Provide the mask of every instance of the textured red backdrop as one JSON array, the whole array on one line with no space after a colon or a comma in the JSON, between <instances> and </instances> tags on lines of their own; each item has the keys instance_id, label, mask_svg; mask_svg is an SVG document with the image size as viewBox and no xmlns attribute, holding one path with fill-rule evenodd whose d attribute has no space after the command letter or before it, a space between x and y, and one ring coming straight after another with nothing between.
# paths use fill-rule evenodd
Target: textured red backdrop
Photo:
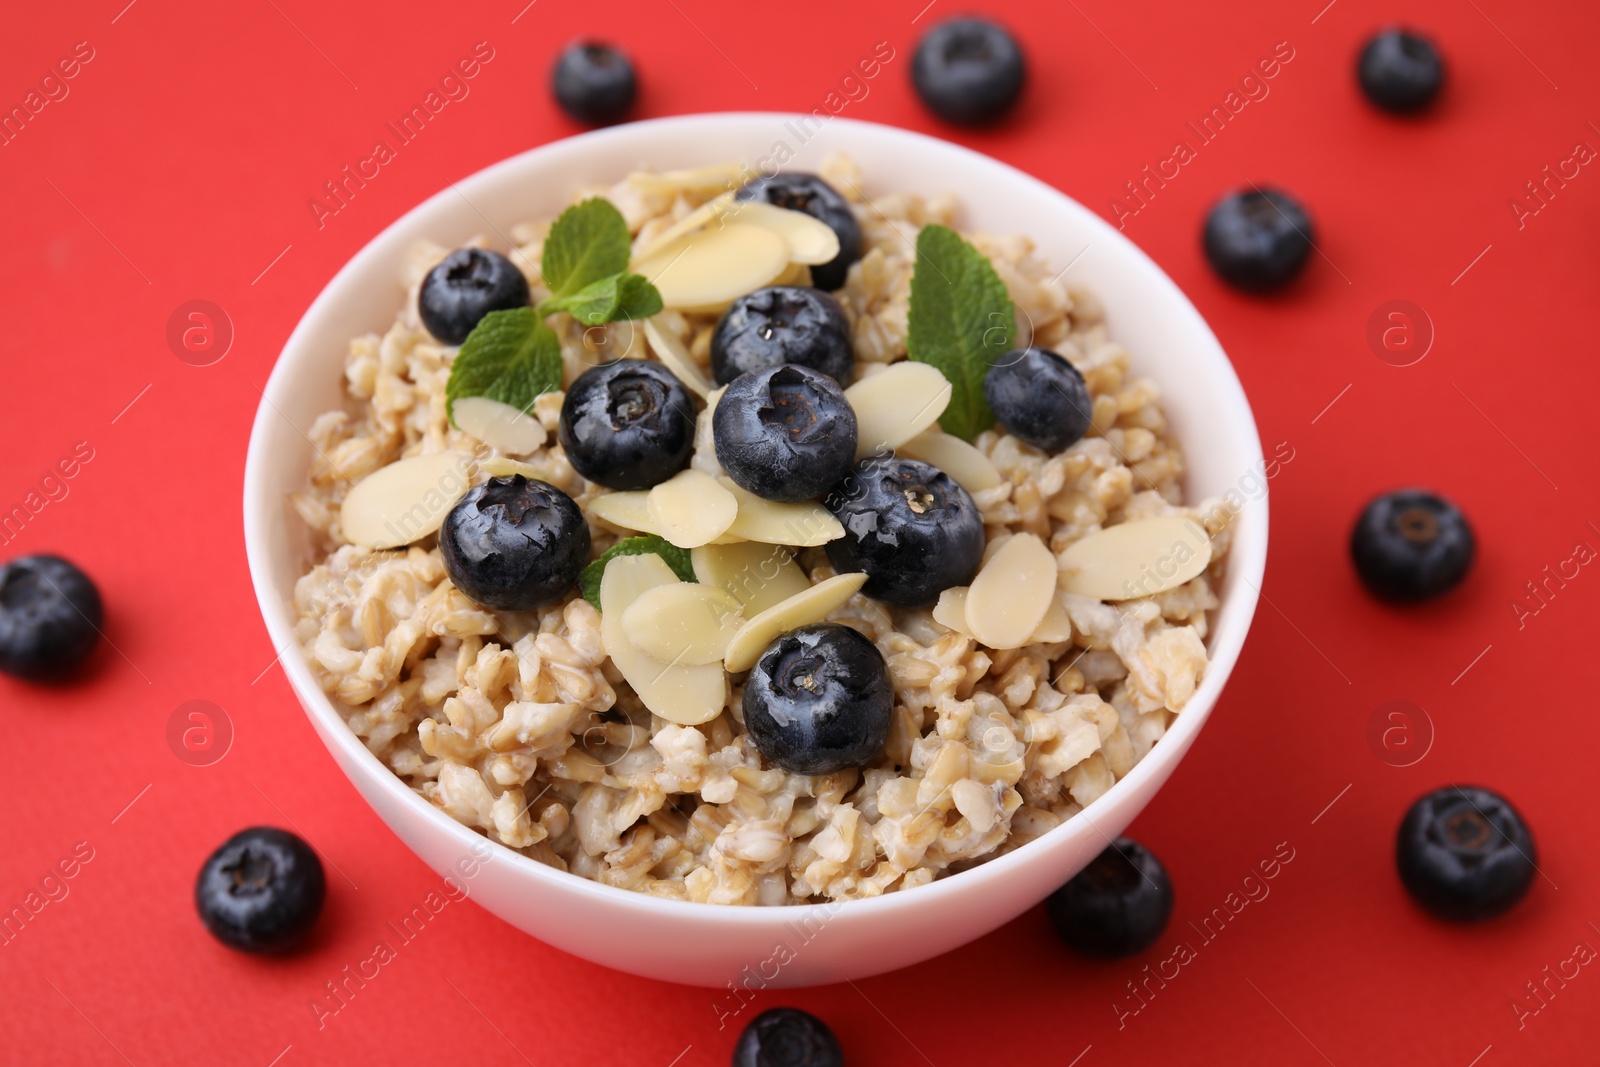
<instances>
[{"instance_id":1,"label":"textured red backdrop","mask_svg":"<svg viewBox=\"0 0 1600 1067\"><path fill-rule=\"evenodd\" d=\"M385 224L453 178L574 131L545 91L551 56L576 33L603 33L632 50L643 77L640 117L729 109L814 109L883 40L896 55L843 114L939 133L1015 164L1115 219L1189 292L1234 358L1268 445L1293 450L1273 487L1273 549L1256 628L1210 726L1133 831L1163 857L1178 887L1175 920L1159 948L1132 962L1089 963L1058 949L1039 910L924 966L842 986L762 995L757 1006L796 1003L829 1019L857 1064L1194 1062L1502 1064L1590 1059L1600 979L1563 962L1600 939L1593 801L1595 568L1528 599L1526 585L1600 539L1593 394L1600 172L1586 161L1600 145L1599 13L1592 4L1457 0L991 3L1028 47L1032 79L1021 107L1001 129L944 130L917 105L907 75L917 33L954 10L951 0L773 5L727 0L460 4L95 2L10 8L0 40L0 104L40 108L0 150L6 379L0 506L43 505L0 554L58 550L88 567L108 599L110 648L84 683L50 692L0 680L8 773L0 832L0 911L24 904L63 860L74 874L0 950L0 1056L7 1064L436 1062L726 1064L734 1028L718 1031L715 994L608 972L538 944L470 904L454 904L321 1027L309 1003L439 883L366 808L326 755L275 668L247 578L240 529L241 469L258 390L300 313L341 264ZM1455 779L1497 786L1522 806L1538 837L1543 875L1515 914L1473 929L1437 923L1409 903L1392 871L1393 828L1415 794ZM196 866L225 835L256 822L293 825L332 860L329 906L309 952L264 962L223 950L198 926L189 897ZM1441 604L1395 611L1363 596L1344 557L1351 518L1374 492L1419 482L1453 495L1477 525L1482 554L1464 587ZM1205 269L1196 235L1207 204L1243 181L1273 182L1299 193L1317 220L1320 252L1291 293L1265 301L1228 292ZM1352 56L1366 33L1397 17L1435 33L1450 62L1452 84L1428 118L1401 122L1367 107L1352 82ZM320 229L307 202L481 41L494 52L469 89ZM225 359L201 368L176 359L165 332L174 309L197 298L221 305L235 332ZM230 751L212 766L186 765L168 745L168 719L193 699L219 705L234 732ZM1389 301L1410 300L1413 337L1434 336L1422 361L1368 343L1369 319ZM1123 187L1168 158L1181 138L1195 155L1140 204ZM1233 93L1243 109L1204 147L1188 128ZM1265 859L1293 854L1263 890L1244 880ZM1275 51L1282 62L1271 81L1241 81ZM1201 920L1229 904L1241 909L1212 937ZM1413 702L1407 718L1370 723L1388 701ZM42 483L77 448L74 478ZM1194 958L1162 964L1183 940Z\"/></svg>"}]
</instances>

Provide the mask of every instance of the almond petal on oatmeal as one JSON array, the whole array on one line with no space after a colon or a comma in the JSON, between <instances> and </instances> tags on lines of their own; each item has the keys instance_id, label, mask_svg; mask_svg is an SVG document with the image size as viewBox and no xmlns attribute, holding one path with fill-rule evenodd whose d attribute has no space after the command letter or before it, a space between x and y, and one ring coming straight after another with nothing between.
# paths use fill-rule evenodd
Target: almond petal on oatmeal
<instances>
[{"instance_id":1,"label":"almond petal on oatmeal","mask_svg":"<svg viewBox=\"0 0 1600 1067\"><path fill-rule=\"evenodd\" d=\"M451 407L452 419L459 429L489 446L509 455L528 455L546 443L547 435L544 426L535 415L486 397L474 396L458 398Z\"/></svg>"},{"instance_id":2,"label":"almond petal on oatmeal","mask_svg":"<svg viewBox=\"0 0 1600 1067\"><path fill-rule=\"evenodd\" d=\"M1119 523L1087 535L1067 548L1059 557L1061 591L1107 601L1118 601L1154 595L1179 586L1199 575L1211 560L1212 546L1204 528L1183 515L1169 515Z\"/></svg>"},{"instance_id":3,"label":"almond petal on oatmeal","mask_svg":"<svg viewBox=\"0 0 1600 1067\"><path fill-rule=\"evenodd\" d=\"M784 239L790 250L790 261L810 265L824 264L838 256L840 247L837 235L828 225L808 214L757 201L735 202L732 217L741 223L757 226L771 231Z\"/></svg>"},{"instance_id":4,"label":"almond petal on oatmeal","mask_svg":"<svg viewBox=\"0 0 1600 1067\"><path fill-rule=\"evenodd\" d=\"M661 329L653 319L645 319L643 325L644 333L651 350L661 362L691 390L703 397L707 397L715 387L694 361L688 349L676 338Z\"/></svg>"},{"instance_id":5,"label":"almond petal on oatmeal","mask_svg":"<svg viewBox=\"0 0 1600 1067\"><path fill-rule=\"evenodd\" d=\"M738 514L739 506L733 495L713 477L698 470L685 469L646 493L648 513L660 536L678 547L691 549L707 544L728 531Z\"/></svg>"},{"instance_id":6,"label":"almond petal on oatmeal","mask_svg":"<svg viewBox=\"0 0 1600 1067\"><path fill-rule=\"evenodd\" d=\"M778 503L758 497L727 479L720 479L720 483L736 498L739 513L726 532L728 536L739 540L800 547L817 547L845 535L843 527L835 517L818 503Z\"/></svg>"},{"instance_id":7,"label":"almond petal on oatmeal","mask_svg":"<svg viewBox=\"0 0 1600 1067\"><path fill-rule=\"evenodd\" d=\"M700 167L660 172L636 172L628 176L628 181L640 188L653 192L664 193L682 192L705 193L740 185L747 168L742 163L724 163Z\"/></svg>"},{"instance_id":8,"label":"almond petal on oatmeal","mask_svg":"<svg viewBox=\"0 0 1600 1067\"><path fill-rule=\"evenodd\" d=\"M788 286L811 287L813 283L811 268L805 264L792 261L785 270L766 284L770 286Z\"/></svg>"},{"instance_id":9,"label":"almond petal on oatmeal","mask_svg":"<svg viewBox=\"0 0 1600 1067\"><path fill-rule=\"evenodd\" d=\"M468 489L474 460L468 452L445 451L401 459L368 475L349 490L340 509L340 527L347 542L369 548L391 548L407 545L437 531L449 511Z\"/></svg>"},{"instance_id":10,"label":"almond petal on oatmeal","mask_svg":"<svg viewBox=\"0 0 1600 1067\"><path fill-rule=\"evenodd\" d=\"M621 529L660 535L657 525L650 516L648 505L648 491L623 491L602 494L589 502L587 508L589 514Z\"/></svg>"},{"instance_id":11,"label":"almond petal on oatmeal","mask_svg":"<svg viewBox=\"0 0 1600 1067\"><path fill-rule=\"evenodd\" d=\"M958 437L935 430L928 430L896 447L897 454L926 462L942 470L971 494L1000 485L1003 479L999 471L982 451Z\"/></svg>"},{"instance_id":12,"label":"almond petal on oatmeal","mask_svg":"<svg viewBox=\"0 0 1600 1067\"><path fill-rule=\"evenodd\" d=\"M974 637L983 644L993 649L1009 649L1024 646L1044 619L1055 594L1057 567L1055 556L1040 538L1030 533L1020 533L1011 537L978 572L969 589L964 616Z\"/></svg>"},{"instance_id":13,"label":"almond petal on oatmeal","mask_svg":"<svg viewBox=\"0 0 1600 1067\"><path fill-rule=\"evenodd\" d=\"M733 597L744 615L751 617L811 587L811 582L789 551L782 546L752 541L737 544L705 546L691 550L691 558L696 578L700 583L719 588Z\"/></svg>"},{"instance_id":14,"label":"almond petal on oatmeal","mask_svg":"<svg viewBox=\"0 0 1600 1067\"><path fill-rule=\"evenodd\" d=\"M652 236L635 248L632 258L633 269L637 271L639 266L657 252L706 227L715 220L727 215L734 201L731 191L708 201Z\"/></svg>"},{"instance_id":15,"label":"almond petal on oatmeal","mask_svg":"<svg viewBox=\"0 0 1600 1067\"><path fill-rule=\"evenodd\" d=\"M749 619L734 636L728 647L724 662L728 671L737 673L751 669L770 643L782 634L802 626L821 621L858 591L868 578L864 573L845 573L829 578Z\"/></svg>"},{"instance_id":16,"label":"almond petal on oatmeal","mask_svg":"<svg viewBox=\"0 0 1600 1067\"><path fill-rule=\"evenodd\" d=\"M635 270L656 285L666 308L697 311L719 311L737 297L762 287L784 272L789 263L789 245L775 233L758 227L731 222L687 235L664 246L636 264Z\"/></svg>"},{"instance_id":17,"label":"almond petal on oatmeal","mask_svg":"<svg viewBox=\"0 0 1600 1067\"><path fill-rule=\"evenodd\" d=\"M950 401L953 392L951 384L938 369L930 365L907 360L896 363L859 381L845 390L845 396L856 415L859 435L857 459L896 448L920 434L935 423Z\"/></svg>"},{"instance_id":18,"label":"almond petal on oatmeal","mask_svg":"<svg viewBox=\"0 0 1600 1067\"><path fill-rule=\"evenodd\" d=\"M1060 596L1052 595L1045 615L1028 640L1027 644L1042 644L1055 643L1070 640L1072 635L1071 622Z\"/></svg>"},{"instance_id":19,"label":"almond petal on oatmeal","mask_svg":"<svg viewBox=\"0 0 1600 1067\"><path fill-rule=\"evenodd\" d=\"M719 716L726 703L726 677L719 663L694 666L661 661L640 649L628 639L623 622L627 609L648 591L681 583L661 557L649 553L614 558L607 566L601 580L601 642L610 659L647 708L656 715L680 725L699 725Z\"/></svg>"},{"instance_id":20,"label":"almond petal on oatmeal","mask_svg":"<svg viewBox=\"0 0 1600 1067\"><path fill-rule=\"evenodd\" d=\"M737 600L716 586L680 582L648 589L625 610L622 616L623 631L628 640L645 653L663 662L694 666L721 662L731 639L745 621Z\"/></svg>"},{"instance_id":21,"label":"almond petal on oatmeal","mask_svg":"<svg viewBox=\"0 0 1600 1067\"><path fill-rule=\"evenodd\" d=\"M934 620L940 624L967 637L973 637L966 620L966 610L969 587L950 587L943 591L931 613Z\"/></svg>"},{"instance_id":22,"label":"almond petal on oatmeal","mask_svg":"<svg viewBox=\"0 0 1600 1067\"><path fill-rule=\"evenodd\" d=\"M519 474L529 479L548 480L549 475L536 465L501 456L495 456L481 460L478 465L480 471L491 477L508 477Z\"/></svg>"}]
</instances>

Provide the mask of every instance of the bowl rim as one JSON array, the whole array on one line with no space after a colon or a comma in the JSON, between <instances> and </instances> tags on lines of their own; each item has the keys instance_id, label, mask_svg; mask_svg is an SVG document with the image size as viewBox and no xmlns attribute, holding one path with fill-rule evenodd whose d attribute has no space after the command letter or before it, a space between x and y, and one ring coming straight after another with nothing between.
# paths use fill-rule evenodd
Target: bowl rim
<instances>
[{"instance_id":1,"label":"bowl rim","mask_svg":"<svg viewBox=\"0 0 1600 1067\"><path fill-rule=\"evenodd\" d=\"M395 234L442 205L541 160L627 140L641 132L716 122L783 122L812 117L798 112L731 111L668 116L593 130L526 149L446 185L374 234L328 281L302 315L275 360L252 423L245 467L243 513L247 560L259 609L292 691L327 745L337 745L335 763L351 778L359 766L369 782L461 846L464 854L486 841L495 859L555 890L589 897L591 901L666 918L761 926L819 912L865 915L912 907L933 907L942 899L976 890L982 881L1004 878L1010 871L1033 863L1074 832L1080 816L1113 807L1119 798L1139 790L1144 780L1175 768L1208 717L1243 649L1257 607L1266 563L1269 493L1248 501L1233 517L1249 537L1235 537L1228 563L1239 579L1228 596L1245 601L1228 641L1208 649L1207 671L1185 709L1144 759L1086 807L1031 842L968 869L904 891L853 900L755 906L740 906L675 900L613 886L551 867L516 851L459 822L423 798L365 747L312 675L285 600L277 594L270 568L267 529L285 514L267 500L266 424L281 417L272 401L289 387L318 320L342 303L344 289L372 269L394 270L379 254ZM1139 246L1073 197L1012 165L959 144L916 131L835 115L827 126L917 144L1002 172L1057 201L1060 208L1133 259L1151 276L1151 284L1169 288L1174 310L1185 318L1184 330L1212 347L1203 358L1216 358L1230 407L1219 416L1257 461L1264 459L1256 422L1239 378L1216 336L1183 291ZM390 826L412 852L411 843Z\"/></svg>"}]
</instances>

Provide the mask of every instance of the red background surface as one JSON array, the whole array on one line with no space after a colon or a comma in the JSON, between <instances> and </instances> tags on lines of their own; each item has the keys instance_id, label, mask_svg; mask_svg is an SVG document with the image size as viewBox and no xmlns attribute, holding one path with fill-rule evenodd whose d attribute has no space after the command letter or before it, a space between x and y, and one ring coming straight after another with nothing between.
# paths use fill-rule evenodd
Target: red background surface
<instances>
[{"instance_id":1,"label":"red background surface","mask_svg":"<svg viewBox=\"0 0 1600 1067\"><path fill-rule=\"evenodd\" d=\"M944 130L919 108L907 81L915 36L954 5L907 2L536 4L318 4L289 0L204 5L101 0L11 8L0 43L0 101L9 109L82 40L95 56L0 154L6 378L0 504L10 510L81 440L94 457L1 553L60 551L101 582L113 645L82 684L51 692L0 680L8 771L0 833L0 906L9 911L83 841L94 857L0 952L0 1056L5 1062L281 1064L431 1062L726 1064L736 1027L718 1030L715 993L622 976L539 945L470 904L453 904L320 1029L309 1003L440 883L362 804L313 735L273 660L247 578L240 528L241 469L258 390L300 313L341 264L386 223L440 187L510 154L575 132L546 95L548 63L573 34L601 31L632 50L643 76L640 117L728 109L813 109L881 39L898 53L846 115L941 133L1034 173L1111 218L1111 200L1283 41L1295 56L1234 121L1125 225L1205 313L1239 368L1267 446L1294 450L1273 486L1273 543L1263 605L1230 687L1191 754L1132 830L1163 857L1177 885L1177 912L1162 945L1137 961L1092 964L1058 949L1038 908L978 942L916 968L832 988L762 994L753 1009L796 1003L832 1022L855 1064L1102 1063L1544 1063L1590 1061L1600 980L1586 969L1536 1002L1524 985L1600 938L1593 806L1595 614L1600 582L1587 568L1520 621L1512 603L1581 541L1597 547L1594 333L1600 176L1588 165L1522 223L1508 204L1581 141L1599 147L1594 5L1465 1L985 4L1019 32L1033 62L1029 90L1011 122L983 133ZM1392 870L1393 827L1413 796L1454 779L1494 785L1519 803L1538 835L1543 876L1513 915L1473 929L1443 925L1410 904ZM295 826L331 860L329 905L308 952L280 962L234 955L204 934L189 899L197 865L230 832L260 822ZM1482 554L1464 587L1437 605L1395 611L1364 596L1344 559L1349 523L1370 494L1417 482L1452 494L1477 524ZM1206 270L1196 240L1205 207L1242 181L1277 182L1304 198L1320 227L1319 253L1292 292L1268 301L1227 292ZM1352 83L1352 55L1367 32L1397 17L1434 32L1451 62L1452 84L1427 119L1400 122L1366 106ZM320 230L306 203L482 40L496 55L457 101ZM226 359L208 368L181 363L164 340L169 314L191 298L220 303L237 333ZM1374 309L1397 298L1422 306L1437 336L1425 360L1405 368L1379 361L1364 337ZM220 763L190 767L168 749L167 719L190 699L221 706L236 735ZM1295 858L1210 942L1193 929L1284 842ZM1134 1016L1126 987L1182 939L1197 955ZM1368 718L1391 699L1420 704L1436 738L1419 763L1423 719L1375 747Z\"/></svg>"}]
</instances>

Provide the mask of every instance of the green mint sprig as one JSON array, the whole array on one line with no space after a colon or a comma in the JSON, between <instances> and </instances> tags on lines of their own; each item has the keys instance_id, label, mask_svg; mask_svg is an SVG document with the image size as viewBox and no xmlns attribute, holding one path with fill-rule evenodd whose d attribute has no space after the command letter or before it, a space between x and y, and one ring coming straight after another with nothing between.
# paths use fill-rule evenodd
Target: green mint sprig
<instances>
[{"instance_id":1,"label":"green mint sprig","mask_svg":"<svg viewBox=\"0 0 1600 1067\"><path fill-rule=\"evenodd\" d=\"M953 387L951 401L938 420L943 431L970 441L995 422L983 391L984 376L992 364L1011 349L1015 330L1014 308L1003 283L986 257L949 228L931 223L920 231L916 245L917 258L910 287L907 346L909 359L937 367Z\"/></svg>"},{"instance_id":2,"label":"green mint sprig","mask_svg":"<svg viewBox=\"0 0 1600 1067\"><path fill-rule=\"evenodd\" d=\"M653 553L661 557L682 581L697 582L693 568L690 553L654 535L643 535L622 539L584 568L579 577L580 590L584 598L599 611L600 607L599 591L606 565L615 557Z\"/></svg>"}]
</instances>

